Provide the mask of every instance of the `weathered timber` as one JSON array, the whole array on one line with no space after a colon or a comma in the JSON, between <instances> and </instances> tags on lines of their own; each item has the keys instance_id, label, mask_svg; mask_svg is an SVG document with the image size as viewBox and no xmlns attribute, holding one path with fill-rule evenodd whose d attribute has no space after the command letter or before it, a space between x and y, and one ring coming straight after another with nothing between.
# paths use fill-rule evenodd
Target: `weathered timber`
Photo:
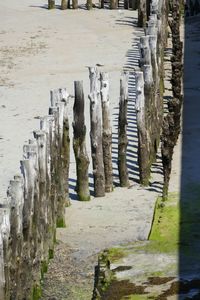
<instances>
[{"instance_id":1,"label":"weathered timber","mask_svg":"<svg viewBox=\"0 0 200 300\"><path fill-rule=\"evenodd\" d=\"M146 26L147 16L146 1L147 0L138 0L138 27L144 27Z\"/></svg>"},{"instance_id":2,"label":"weathered timber","mask_svg":"<svg viewBox=\"0 0 200 300\"><path fill-rule=\"evenodd\" d=\"M55 0L48 0L48 9L54 9L55 7Z\"/></svg>"},{"instance_id":3,"label":"weathered timber","mask_svg":"<svg viewBox=\"0 0 200 300\"><path fill-rule=\"evenodd\" d=\"M42 253L43 253L41 244L40 243L42 234L40 230L40 218L39 203L40 199L39 195L38 172L38 162L37 157L33 156L29 156L31 157L21 160L21 166L22 172L24 176L24 197L23 220L23 237L24 241L23 245L21 263L20 270L21 268L21 276L20 285L21 295L22 299L28 299L33 285L33 273L39 274L35 269L39 270L41 259ZM32 256L37 262L33 265ZM35 283L39 284L39 278L37 278ZM36 209L37 213L35 214Z\"/></svg>"},{"instance_id":4,"label":"weathered timber","mask_svg":"<svg viewBox=\"0 0 200 300\"><path fill-rule=\"evenodd\" d=\"M93 6L92 0L87 0L86 6L88 10L90 10L94 7Z\"/></svg>"},{"instance_id":5,"label":"weathered timber","mask_svg":"<svg viewBox=\"0 0 200 300\"><path fill-rule=\"evenodd\" d=\"M129 0L124 0L124 9L129 9Z\"/></svg>"},{"instance_id":6,"label":"weathered timber","mask_svg":"<svg viewBox=\"0 0 200 300\"><path fill-rule=\"evenodd\" d=\"M183 98L182 91L183 65L182 58L183 53L182 52L183 45L180 39L180 2L176 0L171 1L172 18L169 23L171 29L172 37L172 51L173 55L171 59L172 71L172 77L171 81L172 87L173 99L168 102L168 109L169 111L163 122L162 139L162 148L161 146L162 154L163 172L164 176L163 195L163 199L167 198L168 194L168 189L171 171L171 167L173 152L174 147L176 143L180 132L181 124L181 114Z\"/></svg>"},{"instance_id":7,"label":"weathered timber","mask_svg":"<svg viewBox=\"0 0 200 300\"><path fill-rule=\"evenodd\" d=\"M11 299L19 299L20 296L18 292L18 286L20 283L20 278L19 257L21 256L21 252L23 244L23 232L22 228L23 210L24 199L23 194L24 190L23 189L23 182L22 177L15 176L14 179L10 181L10 183L7 194L10 205L11 210L10 211L10 243L11 247L10 264L10 275Z\"/></svg>"},{"instance_id":8,"label":"weathered timber","mask_svg":"<svg viewBox=\"0 0 200 300\"><path fill-rule=\"evenodd\" d=\"M90 88L90 92L89 96L90 104L90 113L91 129L90 133L92 158L93 167L94 187L94 191L95 197L101 197L105 196L105 180L104 167L103 158L102 135L102 118L101 103L100 96L99 79L99 75L98 71L96 67L89 67Z\"/></svg>"},{"instance_id":9,"label":"weathered timber","mask_svg":"<svg viewBox=\"0 0 200 300\"><path fill-rule=\"evenodd\" d=\"M63 175L63 159L62 155L63 147L63 128L64 116L65 104L64 102L67 99L68 95L66 91L66 89L56 89L58 90L51 91L51 106L50 110L52 110L52 114L54 115L55 123L55 142L56 142L55 146L57 149L55 167L55 181L57 188L56 194L57 196L57 226L60 227L64 227L65 225L65 215L64 217L65 211L66 201L68 201L68 199L66 199L65 187L66 183L65 178ZM62 101L60 100L64 99L64 101Z\"/></svg>"},{"instance_id":10,"label":"weathered timber","mask_svg":"<svg viewBox=\"0 0 200 300\"><path fill-rule=\"evenodd\" d=\"M136 114L137 118L138 140L138 161L139 167L140 183L145 186L149 184L150 171L149 164L149 157L148 138L145 121L145 107L144 86L144 79L143 72L137 72L136 75Z\"/></svg>"},{"instance_id":11,"label":"weathered timber","mask_svg":"<svg viewBox=\"0 0 200 300\"><path fill-rule=\"evenodd\" d=\"M117 9L118 7L118 1L116 0L110 0L110 9Z\"/></svg>"},{"instance_id":12,"label":"weathered timber","mask_svg":"<svg viewBox=\"0 0 200 300\"><path fill-rule=\"evenodd\" d=\"M85 139L86 135L86 130L84 114L84 103L83 82L81 81L74 81L75 96L75 100L73 110L74 114L73 129L74 131L73 146L76 162L76 173L77 177L76 186L76 190L80 201L86 201L90 200L89 183L88 178L88 172L89 160L86 148L86 143Z\"/></svg>"},{"instance_id":13,"label":"weathered timber","mask_svg":"<svg viewBox=\"0 0 200 300\"><path fill-rule=\"evenodd\" d=\"M163 199L166 199L168 195L168 191L170 176L171 172L172 162L173 150L175 145L174 140L174 133L173 135L174 128L174 124L173 115L169 113L168 115L164 117L163 124L162 134L161 141L162 139L161 148L162 159L163 169L163 175L164 179L163 190Z\"/></svg>"},{"instance_id":14,"label":"weathered timber","mask_svg":"<svg viewBox=\"0 0 200 300\"><path fill-rule=\"evenodd\" d=\"M127 115L128 93L128 73L124 72L121 77L120 82L120 94L119 109L118 130L118 168L120 184L121 187L125 187L129 186L128 170L127 165L127 147L128 143L127 130L128 121L127 123Z\"/></svg>"},{"instance_id":15,"label":"weathered timber","mask_svg":"<svg viewBox=\"0 0 200 300\"><path fill-rule=\"evenodd\" d=\"M113 177L112 172L113 174L112 163L112 134L111 119L109 105L109 82L108 73L102 73L104 72L100 73L101 89L101 94L102 112L103 130L102 135L103 157L104 164L105 178L105 192L109 192L113 191Z\"/></svg>"},{"instance_id":16,"label":"weathered timber","mask_svg":"<svg viewBox=\"0 0 200 300\"><path fill-rule=\"evenodd\" d=\"M68 4L66 0L61 0L61 8L62 10L66 10L68 8Z\"/></svg>"},{"instance_id":17,"label":"weathered timber","mask_svg":"<svg viewBox=\"0 0 200 300\"><path fill-rule=\"evenodd\" d=\"M0 211L0 250L1 248L0 257L0 264L1 262L0 268L1 272L0 283L0 295L2 300L5 300L10 299L10 288L11 284L10 279L10 260L11 256L9 239L10 233L10 209L9 204L3 201L2 200Z\"/></svg>"},{"instance_id":18,"label":"weathered timber","mask_svg":"<svg viewBox=\"0 0 200 300\"><path fill-rule=\"evenodd\" d=\"M143 36L145 37L141 37L140 40L139 46L140 54L139 64L141 69L142 69L144 65L150 65L151 63L151 53L149 45L149 36Z\"/></svg>"},{"instance_id":19,"label":"weathered timber","mask_svg":"<svg viewBox=\"0 0 200 300\"><path fill-rule=\"evenodd\" d=\"M78 0L72 0L72 8L74 9L78 9Z\"/></svg>"}]
</instances>

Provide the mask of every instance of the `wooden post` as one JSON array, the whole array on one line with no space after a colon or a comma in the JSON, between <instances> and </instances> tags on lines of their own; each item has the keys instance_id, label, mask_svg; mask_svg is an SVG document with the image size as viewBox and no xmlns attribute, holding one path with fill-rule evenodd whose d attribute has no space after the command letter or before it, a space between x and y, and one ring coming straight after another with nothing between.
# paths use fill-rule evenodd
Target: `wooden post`
<instances>
[{"instance_id":1,"label":"wooden post","mask_svg":"<svg viewBox=\"0 0 200 300\"><path fill-rule=\"evenodd\" d=\"M97 68L89 67L90 81L90 92L89 96L90 104L90 110L91 130L90 134L91 142L91 147L93 167L94 185L94 191L95 197L101 197L105 196L105 179L103 159L102 135L102 125L101 118L102 114L101 109L100 95L99 86L99 74Z\"/></svg>"},{"instance_id":2,"label":"wooden post","mask_svg":"<svg viewBox=\"0 0 200 300\"><path fill-rule=\"evenodd\" d=\"M124 9L129 9L129 0L124 0Z\"/></svg>"},{"instance_id":3,"label":"wooden post","mask_svg":"<svg viewBox=\"0 0 200 300\"><path fill-rule=\"evenodd\" d=\"M149 44L149 36L143 36L145 37L140 37L139 50L140 48L140 58L139 63L141 70L146 63L148 65L151 64L151 54Z\"/></svg>"},{"instance_id":4,"label":"wooden post","mask_svg":"<svg viewBox=\"0 0 200 300\"><path fill-rule=\"evenodd\" d=\"M66 99L63 98L62 101L64 102L65 106L64 105L63 124L63 130L62 149L61 153L62 159L62 168L63 176L62 174L63 182L63 196L65 200L65 206L69 206L70 205L69 192L69 175L70 155L70 146L69 127L68 113L67 102L68 98Z\"/></svg>"},{"instance_id":5,"label":"wooden post","mask_svg":"<svg viewBox=\"0 0 200 300\"><path fill-rule=\"evenodd\" d=\"M90 10L94 7L93 6L92 0L87 0L86 6L88 10Z\"/></svg>"},{"instance_id":6,"label":"wooden post","mask_svg":"<svg viewBox=\"0 0 200 300\"><path fill-rule=\"evenodd\" d=\"M120 95L119 110L118 131L118 166L120 185L121 187L125 187L129 186L127 163L126 159L127 155L126 151L127 151L128 140L127 135L127 112L128 92L128 73L124 72L121 77L120 82Z\"/></svg>"},{"instance_id":7,"label":"wooden post","mask_svg":"<svg viewBox=\"0 0 200 300\"><path fill-rule=\"evenodd\" d=\"M68 181L69 175L70 151L69 125L67 107L69 96L68 92L65 88L62 88L51 91L51 107L57 107L58 111L55 110L54 114L58 114L58 130L59 138L58 142L59 146L59 151L58 153L59 157L58 161L59 167L58 166L59 178L59 191L60 199L61 205L60 210L64 210L64 206L70 206L69 195Z\"/></svg>"},{"instance_id":8,"label":"wooden post","mask_svg":"<svg viewBox=\"0 0 200 300\"><path fill-rule=\"evenodd\" d=\"M140 183L145 186L148 185L149 181L150 174L149 161L149 150L148 146L149 146L146 128L145 119L145 108L144 87L144 83L143 72L137 72L136 75L136 113L137 117L138 139L138 159L140 178Z\"/></svg>"},{"instance_id":9,"label":"wooden post","mask_svg":"<svg viewBox=\"0 0 200 300\"><path fill-rule=\"evenodd\" d=\"M104 8L104 0L101 0L101 8Z\"/></svg>"},{"instance_id":10,"label":"wooden post","mask_svg":"<svg viewBox=\"0 0 200 300\"><path fill-rule=\"evenodd\" d=\"M138 8L138 0L132 0L132 8L133 10L137 10Z\"/></svg>"},{"instance_id":11,"label":"wooden post","mask_svg":"<svg viewBox=\"0 0 200 300\"><path fill-rule=\"evenodd\" d=\"M40 202L38 178L38 172L37 157L30 154L30 157L26 158L21 161L21 167L22 173L24 177L24 197L23 220L23 237L24 241L23 246L23 251L21 265L21 272L20 289L22 293L21 297L25 299L29 299L30 291L33 286L33 274L37 275L36 283L39 283L39 279L38 273L40 269L41 258L43 253L43 243L42 239L43 233L40 226ZM23 286L26 286L26 289L23 289ZM33 256L34 258L34 265L33 262Z\"/></svg>"},{"instance_id":12,"label":"wooden post","mask_svg":"<svg viewBox=\"0 0 200 300\"><path fill-rule=\"evenodd\" d=\"M67 1L65 0L61 0L61 8L62 10L66 10L68 7Z\"/></svg>"},{"instance_id":13,"label":"wooden post","mask_svg":"<svg viewBox=\"0 0 200 300\"><path fill-rule=\"evenodd\" d=\"M55 0L48 0L48 9L54 9L55 7Z\"/></svg>"},{"instance_id":14,"label":"wooden post","mask_svg":"<svg viewBox=\"0 0 200 300\"><path fill-rule=\"evenodd\" d=\"M116 0L110 0L110 9L117 9L118 5L118 1Z\"/></svg>"},{"instance_id":15,"label":"wooden post","mask_svg":"<svg viewBox=\"0 0 200 300\"><path fill-rule=\"evenodd\" d=\"M138 9L138 27L145 27L146 25L147 18L146 9L146 0L139 0Z\"/></svg>"},{"instance_id":16,"label":"wooden post","mask_svg":"<svg viewBox=\"0 0 200 300\"><path fill-rule=\"evenodd\" d=\"M76 190L80 201L86 201L90 200L89 183L88 178L88 172L89 160L86 149L86 143L85 139L86 135L86 130L84 114L84 103L83 82L81 81L74 81L75 96L75 100L73 109L74 115L73 127L74 131L73 147L76 161L76 165L77 181Z\"/></svg>"},{"instance_id":17,"label":"wooden post","mask_svg":"<svg viewBox=\"0 0 200 300\"><path fill-rule=\"evenodd\" d=\"M21 264L20 264L22 256L23 240L23 233L22 229L23 215L24 195L23 182L22 177L18 176L14 176L14 180L10 180L10 184L7 192L8 200L11 209L10 214L10 242L11 240L10 247L10 253L11 251L10 260L10 279L12 283L11 288L11 298L15 299L19 299L19 290L21 274ZM19 260L20 257L20 262Z\"/></svg>"},{"instance_id":18,"label":"wooden post","mask_svg":"<svg viewBox=\"0 0 200 300\"><path fill-rule=\"evenodd\" d=\"M112 172L113 174L112 165L112 133L111 120L109 106L109 84L108 73L102 73L104 72L100 73L101 89L102 114L103 126L102 140L103 150L104 169L105 173L105 192L109 192L113 191L113 177Z\"/></svg>"},{"instance_id":19,"label":"wooden post","mask_svg":"<svg viewBox=\"0 0 200 300\"><path fill-rule=\"evenodd\" d=\"M34 136L36 140L37 144L38 152L38 162L39 174L38 178L39 182L39 205L37 209L35 206L35 213L38 213L39 217L38 228L40 230L41 244L41 249L42 253L41 258L41 264L47 264L48 262L48 245L49 247L48 240L48 205L49 201L47 193L47 184L48 180L47 175L48 171L47 170L47 136L45 131L39 130L38 131L34 131Z\"/></svg>"},{"instance_id":20,"label":"wooden post","mask_svg":"<svg viewBox=\"0 0 200 300\"><path fill-rule=\"evenodd\" d=\"M62 182L63 184L62 169L61 153L62 143L62 132L60 135L60 111L59 107L58 102L60 99L59 91L56 92L59 92L54 94L59 96L57 102L55 99L55 105L57 106L51 107L50 108L50 112L54 117L54 127L53 150L56 153L52 154L52 160L54 161L53 165L54 169L52 172L54 178L52 179L54 183L55 181L55 187L54 185L55 190L56 200L57 202L55 210L57 213L56 217L57 221L57 227L65 227L65 200L63 197L63 193ZM63 120L63 115L62 118Z\"/></svg>"},{"instance_id":21,"label":"wooden post","mask_svg":"<svg viewBox=\"0 0 200 300\"><path fill-rule=\"evenodd\" d=\"M72 7L73 9L77 9L78 7L78 0L72 0Z\"/></svg>"},{"instance_id":22,"label":"wooden post","mask_svg":"<svg viewBox=\"0 0 200 300\"><path fill-rule=\"evenodd\" d=\"M4 256L3 237L1 226L2 228L2 209L0 209L0 299L5 300L6 300L5 293L5 276L4 267L5 263Z\"/></svg>"},{"instance_id":23,"label":"wooden post","mask_svg":"<svg viewBox=\"0 0 200 300\"><path fill-rule=\"evenodd\" d=\"M3 300L7 300L10 299L10 290L11 286L10 273L10 255L11 255L9 239L10 233L10 210L9 205L6 200L4 203L1 203L0 214L0 249L3 251L0 251L0 269L1 273L0 282L0 297L1 295Z\"/></svg>"}]
</instances>

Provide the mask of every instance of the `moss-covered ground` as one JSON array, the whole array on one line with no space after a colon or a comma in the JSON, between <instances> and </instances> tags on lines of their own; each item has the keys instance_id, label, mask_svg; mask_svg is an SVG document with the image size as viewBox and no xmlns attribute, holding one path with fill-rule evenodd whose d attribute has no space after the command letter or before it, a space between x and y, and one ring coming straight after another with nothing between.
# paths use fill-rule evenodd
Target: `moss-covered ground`
<instances>
[{"instance_id":1,"label":"moss-covered ground","mask_svg":"<svg viewBox=\"0 0 200 300\"><path fill-rule=\"evenodd\" d=\"M174 297L179 295L179 299L185 299L193 294L194 297L200 295L199 281L200 276L195 265L200 265L200 235L199 231L200 221L200 186L192 184L186 187L179 193L170 193L167 200L163 201L161 197L157 198L152 226L148 241L140 241L117 247L108 250L108 257L111 263L111 269L114 274L114 279L109 286L103 298L111 300L121 300L166 299L170 296ZM119 291L116 296L117 287L120 287ZM130 287L128 292L126 286Z\"/></svg>"}]
</instances>

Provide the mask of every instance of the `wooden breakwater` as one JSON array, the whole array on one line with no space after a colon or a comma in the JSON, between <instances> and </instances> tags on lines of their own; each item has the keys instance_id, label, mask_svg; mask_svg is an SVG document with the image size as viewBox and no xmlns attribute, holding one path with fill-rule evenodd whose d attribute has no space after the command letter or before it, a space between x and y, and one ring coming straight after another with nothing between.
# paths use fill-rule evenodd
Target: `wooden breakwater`
<instances>
[{"instance_id":1,"label":"wooden breakwater","mask_svg":"<svg viewBox=\"0 0 200 300\"><path fill-rule=\"evenodd\" d=\"M68 185L70 141L69 134L70 126L68 118L68 104L69 95L66 89L59 89L51 91L51 104L48 115L40 119L40 129L34 132L33 138L23 147L23 159L20 163L21 174L15 176L10 182L7 202L1 203L0 212L0 299L40 299L40 283L44 273L47 269L48 260L52 257L55 239L56 226L61 227L65 225L65 207L69 205L69 196ZM140 183L144 185L149 185L151 165L156 159L156 155L161 135L164 136L163 124L163 81L164 75L163 62L167 36L167 25L168 5L167 1L152 1L150 9L150 14L146 16L145 36L141 37L139 45L140 55L140 71L132 71L131 75L136 78L136 104L138 143L138 159ZM86 130L84 110L85 102L82 82L76 81L74 85L74 95L73 146L76 162L76 190L79 200L83 201L90 200L90 195L88 177L88 166L91 161L93 167L94 195L101 198L114 189L112 163L112 130L111 115L109 105L109 78L107 73L101 72L95 67L89 67L90 89L90 135L91 157L89 157L85 141ZM127 165L127 147L129 140L127 132L127 106L129 99L128 90L129 72L122 72L119 82L120 89L119 100L118 129L118 166L119 186L124 187L129 186L129 177ZM180 86L180 76L181 44L176 40L178 27L172 22L172 29L174 40L173 88L174 96L181 101ZM180 109L176 119L180 121ZM176 121L176 133L180 131Z\"/></svg>"},{"instance_id":2,"label":"wooden breakwater","mask_svg":"<svg viewBox=\"0 0 200 300\"><path fill-rule=\"evenodd\" d=\"M65 206L69 205L68 184L69 160L69 128L67 112L67 107L68 95L66 89L61 89L51 92L51 105L49 109L49 115L40 119L40 129L33 132L33 137L23 148L23 158L20 163L21 174L15 176L10 182L7 193L7 202L1 203L0 212L0 299L39 299L40 295L40 281L44 273L47 269L49 258L52 258L56 233L56 226L60 227L64 226L64 220Z\"/></svg>"},{"instance_id":3,"label":"wooden breakwater","mask_svg":"<svg viewBox=\"0 0 200 300\"><path fill-rule=\"evenodd\" d=\"M121 2L122 1L116 0L102 0L98 2L100 3L95 3L91 0L86 0L85 6L87 10L92 10L93 8L106 9L104 8L115 9L119 9L119 8L135 10L139 7L139 0L125 0ZM79 5L78 0L71 0L73 1L67 0L63 0L59 1L59 5L56 5L56 1L54 0L48 0L48 9L50 10L54 9L58 7L62 10L73 9L77 9L80 7L82 7L82 5Z\"/></svg>"}]
</instances>

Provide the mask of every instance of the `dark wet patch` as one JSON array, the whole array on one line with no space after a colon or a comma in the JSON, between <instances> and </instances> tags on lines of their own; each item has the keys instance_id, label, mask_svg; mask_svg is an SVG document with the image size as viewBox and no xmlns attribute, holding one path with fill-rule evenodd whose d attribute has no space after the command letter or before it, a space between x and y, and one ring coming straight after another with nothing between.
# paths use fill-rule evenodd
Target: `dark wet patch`
<instances>
[{"instance_id":1,"label":"dark wet patch","mask_svg":"<svg viewBox=\"0 0 200 300\"><path fill-rule=\"evenodd\" d=\"M161 300L165 299L165 297L173 295L187 294L192 290L197 289L197 293L198 291L200 294L200 279L194 279L190 281L177 281L172 283L169 289L168 289L159 296L158 295L157 300Z\"/></svg>"},{"instance_id":2,"label":"dark wet patch","mask_svg":"<svg viewBox=\"0 0 200 300\"><path fill-rule=\"evenodd\" d=\"M138 286L131 282L127 280L117 281L118 280L113 280L106 291L105 291L101 297L102 300L121 300L123 297L135 294L139 294L143 295L144 294L148 294L144 291L146 287L142 286Z\"/></svg>"},{"instance_id":3,"label":"dark wet patch","mask_svg":"<svg viewBox=\"0 0 200 300\"><path fill-rule=\"evenodd\" d=\"M130 266L119 266L114 269L111 270L116 273L116 272L120 272L132 269L132 267Z\"/></svg>"},{"instance_id":4,"label":"dark wet patch","mask_svg":"<svg viewBox=\"0 0 200 300\"><path fill-rule=\"evenodd\" d=\"M148 277L148 281L147 284L154 285L161 285L173 280L174 279L176 278L174 277Z\"/></svg>"}]
</instances>

